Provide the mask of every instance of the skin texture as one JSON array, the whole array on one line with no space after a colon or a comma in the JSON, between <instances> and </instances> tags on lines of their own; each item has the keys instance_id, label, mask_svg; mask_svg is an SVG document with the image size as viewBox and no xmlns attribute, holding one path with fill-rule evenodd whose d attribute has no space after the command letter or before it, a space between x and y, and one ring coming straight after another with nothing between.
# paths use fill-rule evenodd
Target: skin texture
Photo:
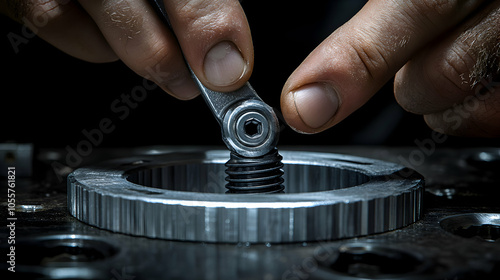
<instances>
[{"instance_id":1,"label":"skin texture","mask_svg":"<svg viewBox=\"0 0 500 280\"><path fill-rule=\"evenodd\" d=\"M250 77L253 66L253 46L249 27L244 13L237 0L198 1L187 1L165 0L165 5L176 36L164 24L147 1L125 0L80 1L60 0L9 0L0 5L1 12L22 23L31 22L37 30L37 35L68 54L90 62L107 62L120 59L136 73L155 82L164 90L179 99L191 99L197 96L199 92L186 67L182 55L180 45L187 60L196 74L205 85L212 89L220 91L230 91L241 87ZM205 74L218 66L213 64L223 64L228 71L221 73L212 80ZM231 48L225 48L232 52L221 56L220 47L216 48L215 55L209 55L212 49L220 43L230 44ZM204 65L206 56L211 63Z\"/></svg>"},{"instance_id":2,"label":"skin texture","mask_svg":"<svg viewBox=\"0 0 500 280\"><path fill-rule=\"evenodd\" d=\"M386 82L396 74L395 85L395 96L401 106L411 112L424 115L429 126L438 131L454 135L500 137L499 64L498 45L500 41L499 1L408 1L372 0L367 3L361 11L319 45L305 60L290 77L284 87L281 99L283 113L288 123L297 130L306 133L320 132L338 123L361 106ZM293 97L305 86L310 87L318 83L329 85L336 93L339 106L332 102L330 108L315 106L298 105ZM317 110L330 110L330 114L318 114ZM307 104L316 104L312 100Z\"/></svg>"},{"instance_id":3,"label":"skin texture","mask_svg":"<svg viewBox=\"0 0 500 280\"><path fill-rule=\"evenodd\" d=\"M494 137L500 136L500 1L472 0L370 0L357 14L323 41L290 76L283 88L281 99L282 112L288 124L298 132L317 133L334 126L360 107L390 79L395 76L394 92L397 101L407 111L422 115L429 126L437 131L455 135ZM237 0L168 0L165 4L175 35L163 24L146 1L118 0L84 1L54 0L8 0L0 3L1 12L26 25L37 29L37 35L68 54L90 62L107 62L120 59L138 74L157 83L164 90L177 98L186 100L198 96L198 90L191 79L182 57L183 53L196 74L207 87L219 91L230 91L241 87L250 77L253 67L253 51L251 34L243 11Z\"/></svg>"}]
</instances>

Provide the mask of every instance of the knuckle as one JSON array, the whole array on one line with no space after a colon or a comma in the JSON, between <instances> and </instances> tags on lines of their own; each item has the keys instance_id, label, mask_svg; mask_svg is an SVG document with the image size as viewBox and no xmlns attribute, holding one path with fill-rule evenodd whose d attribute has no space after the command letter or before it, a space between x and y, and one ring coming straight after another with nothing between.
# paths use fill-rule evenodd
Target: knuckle
<instances>
[{"instance_id":1,"label":"knuckle","mask_svg":"<svg viewBox=\"0 0 500 280\"><path fill-rule=\"evenodd\" d=\"M161 66L167 65L171 65L174 58L170 50L163 46L156 46L151 48L146 52L142 53L140 58L136 60L138 63L137 67L140 67L139 74L143 76L147 75L150 69L157 69Z\"/></svg>"},{"instance_id":2,"label":"knuckle","mask_svg":"<svg viewBox=\"0 0 500 280\"><path fill-rule=\"evenodd\" d=\"M430 74L429 76L431 80L434 89L439 90L438 92L444 92L455 96L457 93L466 94L472 90L470 79L470 70L473 66L475 61L471 55L461 47L459 43L446 51L442 60L436 65L429 64L427 67Z\"/></svg>"},{"instance_id":3,"label":"knuckle","mask_svg":"<svg viewBox=\"0 0 500 280\"><path fill-rule=\"evenodd\" d=\"M212 1L196 0L191 1L184 1L180 3L175 6L175 10L176 14L180 16L181 19L185 19L187 21L192 21L208 13L213 10L213 6L215 5Z\"/></svg>"},{"instance_id":4,"label":"knuckle","mask_svg":"<svg viewBox=\"0 0 500 280\"><path fill-rule=\"evenodd\" d=\"M466 1L458 0L414 0L412 1L398 1L399 11L403 16L402 18L406 18L410 21L412 25L419 29L426 30L426 31L441 27L447 23L442 21L447 18L450 23L454 20L458 20L464 18L478 7L483 1L477 0Z\"/></svg>"},{"instance_id":5,"label":"knuckle","mask_svg":"<svg viewBox=\"0 0 500 280\"><path fill-rule=\"evenodd\" d=\"M167 64L172 60L171 53L167 47L159 44L155 46L152 46L144 55L143 53L143 58L140 60L146 65L152 65L158 63L163 64L161 63L165 63Z\"/></svg>"},{"instance_id":6,"label":"knuckle","mask_svg":"<svg viewBox=\"0 0 500 280\"><path fill-rule=\"evenodd\" d=\"M449 37L439 44L428 49L408 63L397 75L395 81L395 97L402 107L411 112L423 114L437 112L455 104L461 104L464 100L471 102L485 84L490 84L486 80L491 77L498 77L500 72L499 60L500 62L500 45L498 24L490 24L494 22L499 23L498 9L482 18L474 19L465 25L466 29L460 33ZM493 103L489 101L485 106L489 106ZM492 112L491 108L483 112Z\"/></svg>"},{"instance_id":7,"label":"knuckle","mask_svg":"<svg viewBox=\"0 0 500 280\"><path fill-rule=\"evenodd\" d=\"M175 12L176 16L178 17L178 21L180 25L190 28L197 25L201 22L205 21L204 19L211 16L214 12L212 8L214 4L211 4L207 1L188 1L176 7Z\"/></svg>"},{"instance_id":8,"label":"knuckle","mask_svg":"<svg viewBox=\"0 0 500 280\"><path fill-rule=\"evenodd\" d=\"M454 14L458 12L467 10L472 6L470 2L479 2L477 1L472 1L450 0L418 0L414 1L408 1L409 8L417 12L422 15L428 15L430 19L437 20L443 16Z\"/></svg>"},{"instance_id":9,"label":"knuckle","mask_svg":"<svg viewBox=\"0 0 500 280\"><path fill-rule=\"evenodd\" d=\"M106 1L102 3L102 8L101 15L106 25L112 27L117 28L120 32L121 36L126 39L132 39L136 37L141 32L144 25L144 17L139 13L134 8L130 2L124 1Z\"/></svg>"},{"instance_id":10,"label":"knuckle","mask_svg":"<svg viewBox=\"0 0 500 280\"><path fill-rule=\"evenodd\" d=\"M28 1L19 1L17 5L14 9L17 19L23 21L27 20L45 24L56 19L61 17L75 6L68 4L72 3L68 0L49 0L45 1L39 0L30 0Z\"/></svg>"},{"instance_id":11,"label":"knuckle","mask_svg":"<svg viewBox=\"0 0 500 280\"><path fill-rule=\"evenodd\" d=\"M136 65L136 72L143 77L162 85L180 84L189 78L182 59L175 55L175 52L163 46L157 46L154 50L147 53L140 59L140 65Z\"/></svg>"},{"instance_id":12,"label":"knuckle","mask_svg":"<svg viewBox=\"0 0 500 280\"><path fill-rule=\"evenodd\" d=\"M455 45L446 49L442 52L428 54L424 57L418 58L408 63L400 70L396 76L394 90L396 99L403 108L410 112L418 114L424 114L441 110L450 104L458 103L473 92L473 88L470 82L470 68L474 63L473 58L458 45Z\"/></svg>"},{"instance_id":13,"label":"knuckle","mask_svg":"<svg viewBox=\"0 0 500 280\"><path fill-rule=\"evenodd\" d=\"M183 3L176 6L174 11L178 19L179 24L185 27L188 31L192 30L197 32L201 30L203 34L215 33L237 24L233 18L235 11L236 5L239 5L237 1L217 1L195 0L193 1L184 1Z\"/></svg>"},{"instance_id":14,"label":"knuckle","mask_svg":"<svg viewBox=\"0 0 500 280\"><path fill-rule=\"evenodd\" d=\"M443 15L450 12L453 8L457 6L458 2L459 1L453 0L422 0L418 1L414 1L413 3L418 9L424 13L436 13L440 15Z\"/></svg>"},{"instance_id":15,"label":"knuckle","mask_svg":"<svg viewBox=\"0 0 500 280\"><path fill-rule=\"evenodd\" d=\"M359 38L356 42L350 45L351 48L354 54L353 56L364 70L365 74L372 80L376 80L380 79L386 75L391 68L387 59L386 60L387 52L380 45L375 42L367 42L363 39Z\"/></svg>"},{"instance_id":16,"label":"knuckle","mask_svg":"<svg viewBox=\"0 0 500 280\"><path fill-rule=\"evenodd\" d=\"M481 79L500 74L500 7L496 7L493 11L482 17L479 23L476 24L461 34L458 39L467 49L467 51L474 60L474 64L469 68L471 69L470 78L472 85L478 84Z\"/></svg>"}]
</instances>

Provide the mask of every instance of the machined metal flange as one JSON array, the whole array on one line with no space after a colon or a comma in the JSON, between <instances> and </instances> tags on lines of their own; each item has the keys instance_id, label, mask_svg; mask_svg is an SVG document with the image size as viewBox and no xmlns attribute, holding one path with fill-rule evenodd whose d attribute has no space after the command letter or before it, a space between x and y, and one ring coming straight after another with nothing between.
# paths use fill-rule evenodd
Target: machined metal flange
<instances>
[{"instance_id":1,"label":"machined metal flange","mask_svg":"<svg viewBox=\"0 0 500 280\"><path fill-rule=\"evenodd\" d=\"M418 220L422 213L423 179L418 173L393 163L339 154L289 151L281 151L284 165L285 193L271 194L225 194L225 164L229 157L229 151L207 150L201 151L162 154L120 159L76 170L68 178L68 207L71 214L81 221L100 228L127 234L174 240L214 242L230 242L281 243L340 239L385 232L406 226Z\"/></svg>"}]
</instances>

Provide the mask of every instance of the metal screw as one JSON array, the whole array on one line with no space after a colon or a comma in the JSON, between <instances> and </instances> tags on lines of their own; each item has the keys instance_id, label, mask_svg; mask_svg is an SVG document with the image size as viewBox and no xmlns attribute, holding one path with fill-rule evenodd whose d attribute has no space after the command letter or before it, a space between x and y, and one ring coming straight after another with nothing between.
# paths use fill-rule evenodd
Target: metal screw
<instances>
[{"instance_id":1,"label":"metal screw","mask_svg":"<svg viewBox=\"0 0 500 280\"><path fill-rule=\"evenodd\" d=\"M262 134L262 123L256 119L252 118L252 119L246 121L244 125L245 134L250 137L257 137Z\"/></svg>"},{"instance_id":2,"label":"metal screw","mask_svg":"<svg viewBox=\"0 0 500 280\"><path fill-rule=\"evenodd\" d=\"M234 127L234 135L237 136L233 138L238 140L240 144L246 147L259 147L267 142L268 142L270 128L269 126L269 122L265 115L261 112L256 110L254 111L245 111L240 114L236 119L237 119L236 123Z\"/></svg>"}]
</instances>

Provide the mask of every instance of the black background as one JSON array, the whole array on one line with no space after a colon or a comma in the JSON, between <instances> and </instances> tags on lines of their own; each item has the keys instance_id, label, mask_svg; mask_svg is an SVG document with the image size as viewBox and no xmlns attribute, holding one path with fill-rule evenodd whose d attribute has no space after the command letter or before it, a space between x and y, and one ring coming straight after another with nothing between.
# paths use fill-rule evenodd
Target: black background
<instances>
[{"instance_id":1,"label":"black background","mask_svg":"<svg viewBox=\"0 0 500 280\"><path fill-rule=\"evenodd\" d=\"M87 137L81 131L99 129L99 123L105 118L109 118L114 126L114 131L104 134L99 146L106 147L128 147L150 145L222 145L219 126L200 97L190 101L179 101L158 89L148 92L147 97L122 120L111 108L111 104L121 99L122 94L130 95L134 87L142 85L143 80L120 62L101 64L94 64L78 60L59 51L36 36L19 45L17 54L9 41L9 34L23 35L23 26L1 15L0 19L1 77L1 106L0 115L3 125L0 129L0 142L12 141L33 143L39 147L58 147L73 146ZM362 5L364 1L327 1L310 5L276 4L265 8L260 1L243 1L243 5L252 29L255 51L255 68L250 82L264 100L278 110L281 89L288 76L315 47L334 30L353 15ZM427 128L421 116L413 115L402 110L393 99L391 80L380 91L369 103L335 127L317 135L301 135L288 128L281 133L280 145L341 145L366 144L389 145L415 145L415 140L431 138L431 130ZM452 137L440 145L454 146L497 145L497 141L481 139L464 139Z\"/></svg>"}]
</instances>

